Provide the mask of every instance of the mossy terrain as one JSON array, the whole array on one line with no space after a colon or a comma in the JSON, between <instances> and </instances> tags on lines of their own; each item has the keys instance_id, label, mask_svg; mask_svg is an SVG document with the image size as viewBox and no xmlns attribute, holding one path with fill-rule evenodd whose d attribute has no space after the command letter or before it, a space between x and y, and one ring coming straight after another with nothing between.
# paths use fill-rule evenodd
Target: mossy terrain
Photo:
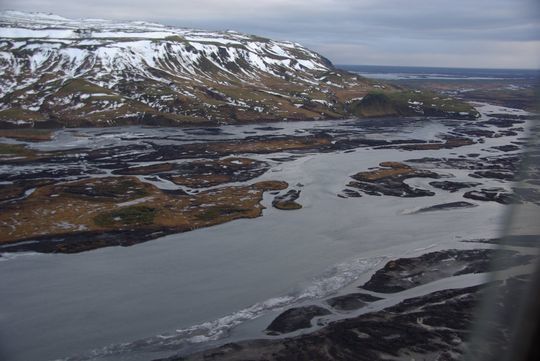
<instances>
[{"instance_id":1,"label":"mossy terrain","mask_svg":"<svg viewBox=\"0 0 540 361\"><path fill-rule=\"evenodd\" d=\"M354 102L351 106L352 111L358 116L370 117L390 115L400 115L404 110L410 112L404 108L406 107L399 106L393 102L387 94L383 93L368 93L362 100Z\"/></svg>"},{"instance_id":2,"label":"mossy terrain","mask_svg":"<svg viewBox=\"0 0 540 361\"><path fill-rule=\"evenodd\" d=\"M95 225L106 227L138 226L149 225L153 222L157 209L142 205L143 206L129 206L113 211L99 214L94 219Z\"/></svg>"},{"instance_id":3,"label":"mossy terrain","mask_svg":"<svg viewBox=\"0 0 540 361\"><path fill-rule=\"evenodd\" d=\"M351 111L358 116L368 117L393 115L402 116L413 116L417 115L436 116L446 116L451 115L459 117L476 118L478 114L474 107L468 104L450 97L445 97L429 91L414 91L404 90L386 92L380 91L370 92L360 100L353 102L350 107Z\"/></svg>"},{"instance_id":4,"label":"mossy terrain","mask_svg":"<svg viewBox=\"0 0 540 361\"><path fill-rule=\"evenodd\" d=\"M174 169L174 164L170 163L161 163L157 164L143 166L137 166L119 169L114 171L114 174L129 175L143 175L158 174L164 172L168 172Z\"/></svg>"},{"instance_id":5,"label":"mossy terrain","mask_svg":"<svg viewBox=\"0 0 540 361\"><path fill-rule=\"evenodd\" d=\"M208 222L220 217L226 216L234 214L248 211L248 209L235 207L228 205L221 205L219 206L214 206L207 208L201 213L197 215L197 219L198 218L203 221Z\"/></svg>"},{"instance_id":6,"label":"mossy terrain","mask_svg":"<svg viewBox=\"0 0 540 361\"><path fill-rule=\"evenodd\" d=\"M175 171L163 177L176 184L194 188L199 188L218 185L231 182L246 181L263 174L268 168L268 164L248 158L240 158L235 157L208 161L196 161L181 165L176 167Z\"/></svg>"},{"instance_id":7,"label":"mossy terrain","mask_svg":"<svg viewBox=\"0 0 540 361\"><path fill-rule=\"evenodd\" d=\"M286 193L281 195L276 196L271 204L276 208L282 210L297 210L302 208L302 205L296 202L300 195L300 191L296 190L291 190Z\"/></svg>"},{"instance_id":8,"label":"mossy terrain","mask_svg":"<svg viewBox=\"0 0 540 361\"><path fill-rule=\"evenodd\" d=\"M426 91L413 91L389 84L372 81L340 70L322 72L318 77L320 84L316 85L292 78L285 72L282 77L261 74L258 83L249 83L225 77L211 60L204 58L198 66L206 72L213 74L213 79L203 78L197 83L156 70L156 75L171 78L170 83L157 82L150 79L134 81L120 81L113 90L100 86L82 78L75 78L63 84L51 85L47 102L38 113L23 110L19 107L4 110L5 116L0 111L0 120L8 121L20 118L30 120L32 126L38 127L52 122L69 127L94 126L115 126L139 124L163 126L175 126L200 124L245 123L252 122L290 120L336 119L354 116L362 117L401 116L451 116L474 117L476 113L470 105L461 101ZM224 65L230 72L241 74L240 69L247 65L232 63Z\"/></svg>"},{"instance_id":9,"label":"mossy terrain","mask_svg":"<svg viewBox=\"0 0 540 361\"><path fill-rule=\"evenodd\" d=\"M29 158L35 156L35 152L23 145L19 144L12 144L0 143L0 158L22 157Z\"/></svg>"},{"instance_id":10,"label":"mossy terrain","mask_svg":"<svg viewBox=\"0 0 540 361\"><path fill-rule=\"evenodd\" d=\"M83 180L78 182L59 184L51 187L51 191L55 193L62 194L68 197L92 200L115 201L120 201L124 202L146 196L151 192L151 187L145 184L138 182L135 178L124 177L120 178L102 178Z\"/></svg>"},{"instance_id":11,"label":"mossy terrain","mask_svg":"<svg viewBox=\"0 0 540 361\"><path fill-rule=\"evenodd\" d=\"M180 164L168 163L161 163L145 166L140 166L118 169L113 172L114 174L129 175L155 175L179 185L192 188L203 188L220 185L225 183L246 181L261 175L268 170L268 163L247 158L230 157L226 158L213 160L197 160Z\"/></svg>"},{"instance_id":12,"label":"mossy terrain","mask_svg":"<svg viewBox=\"0 0 540 361\"><path fill-rule=\"evenodd\" d=\"M163 39L167 41L178 42L184 42L186 41L185 38L178 35L174 35L172 36L168 36Z\"/></svg>"},{"instance_id":13,"label":"mossy terrain","mask_svg":"<svg viewBox=\"0 0 540 361\"><path fill-rule=\"evenodd\" d=\"M510 89L506 88L500 89L481 89L469 91L459 96L471 101L485 102L508 107L522 109L529 111L538 113L540 110L540 105L537 100L540 99L540 87L537 86L533 88L517 89Z\"/></svg>"},{"instance_id":14,"label":"mossy terrain","mask_svg":"<svg viewBox=\"0 0 540 361\"><path fill-rule=\"evenodd\" d=\"M44 141L48 141L52 139L52 131L43 129L0 129L0 137L3 137L22 141L37 142Z\"/></svg>"},{"instance_id":15,"label":"mossy terrain","mask_svg":"<svg viewBox=\"0 0 540 361\"><path fill-rule=\"evenodd\" d=\"M369 182L374 181L380 180L389 177L393 177L397 176L410 175L415 173L415 169L403 163L390 161L389 161L379 163L380 168L371 171L359 172L351 177L357 180Z\"/></svg>"},{"instance_id":16,"label":"mossy terrain","mask_svg":"<svg viewBox=\"0 0 540 361\"><path fill-rule=\"evenodd\" d=\"M33 188L51 184L53 181L46 179L36 179L34 180L29 180L14 182L15 183L0 184L0 202L6 201L10 201L16 198L23 197L25 192Z\"/></svg>"},{"instance_id":17,"label":"mossy terrain","mask_svg":"<svg viewBox=\"0 0 540 361\"><path fill-rule=\"evenodd\" d=\"M297 210L302 208L302 205L296 202L292 201L284 201L280 202L276 202L273 206L278 209L283 210Z\"/></svg>"},{"instance_id":18,"label":"mossy terrain","mask_svg":"<svg viewBox=\"0 0 540 361\"><path fill-rule=\"evenodd\" d=\"M81 93L90 95L96 93L113 94L115 93L108 89L107 88L101 87L91 82L81 78L76 78L69 81L63 85L61 89L59 90L58 95L70 95L74 93Z\"/></svg>"},{"instance_id":19,"label":"mossy terrain","mask_svg":"<svg viewBox=\"0 0 540 361\"><path fill-rule=\"evenodd\" d=\"M217 158L246 153L264 154L285 151L322 150L332 147L332 137L326 134L311 136L283 136L255 137L238 140L209 142L189 143L180 145L160 146L154 147L154 151L138 158L137 161L152 161L155 159L166 161L177 159L212 158ZM229 166L238 170L247 170L253 167L264 166L259 162L248 160L244 158L233 157L214 162L206 162L195 161L188 166L174 168L186 172L188 167L204 168L206 164L210 168L217 170ZM120 173L125 171L130 172L129 168L116 171ZM95 154L99 154L98 150Z\"/></svg>"},{"instance_id":20,"label":"mossy terrain","mask_svg":"<svg viewBox=\"0 0 540 361\"><path fill-rule=\"evenodd\" d=\"M378 169L360 172L350 176L355 180L348 183L347 186L355 189L372 196L383 196L381 195L400 197L423 197L436 195L433 191L412 187L403 181L409 178L421 177L422 178L439 178L440 176L434 172L415 168L403 163L397 162L381 162ZM351 194L351 189L346 189L343 193ZM352 191L354 193L358 192Z\"/></svg>"},{"instance_id":21,"label":"mossy terrain","mask_svg":"<svg viewBox=\"0 0 540 361\"><path fill-rule=\"evenodd\" d=\"M48 117L42 113L25 109L15 107L11 108L0 110L0 121L11 121L18 122L16 121L31 122L39 122L44 120Z\"/></svg>"},{"instance_id":22,"label":"mossy terrain","mask_svg":"<svg viewBox=\"0 0 540 361\"><path fill-rule=\"evenodd\" d=\"M182 232L226 222L241 218L252 218L260 216L263 208L260 202L265 191L277 191L288 187L287 182L267 181L247 185L207 190L193 195L165 192L150 184L142 182L136 178L122 176L88 179L40 186L27 198L3 205L0 215L0 244L6 245L10 244L16 250L38 250L44 252L78 252L90 249L120 244L121 235L117 232L127 232L132 236L138 233L139 237L129 240L129 244L145 241L167 233ZM34 239L41 240L36 243L16 243ZM105 234L116 234L117 236L107 238ZM94 242L90 241L97 237L99 241ZM51 241L60 238L66 241Z\"/></svg>"},{"instance_id":23,"label":"mossy terrain","mask_svg":"<svg viewBox=\"0 0 540 361\"><path fill-rule=\"evenodd\" d=\"M397 148L405 150L430 150L449 149L456 148L464 146L471 145L475 143L474 141L468 138L456 137L452 137L447 139L443 142L434 143L412 144L408 144L397 146Z\"/></svg>"},{"instance_id":24,"label":"mossy terrain","mask_svg":"<svg viewBox=\"0 0 540 361\"><path fill-rule=\"evenodd\" d=\"M209 150L226 154L229 153L270 153L278 151L283 151L299 149L308 149L331 144L330 138L320 136L322 137L287 137L272 139L252 140L230 143L211 143L209 146Z\"/></svg>"},{"instance_id":25,"label":"mossy terrain","mask_svg":"<svg viewBox=\"0 0 540 361\"><path fill-rule=\"evenodd\" d=\"M461 101L478 102L484 102L512 108L516 108L534 112L539 112L539 106L538 101L540 94L540 87L537 80L531 79L481 79L409 79L405 80L395 80L391 82L397 85L427 91L433 91L439 94L446 94Z\"/></svg>"}]
</instances>

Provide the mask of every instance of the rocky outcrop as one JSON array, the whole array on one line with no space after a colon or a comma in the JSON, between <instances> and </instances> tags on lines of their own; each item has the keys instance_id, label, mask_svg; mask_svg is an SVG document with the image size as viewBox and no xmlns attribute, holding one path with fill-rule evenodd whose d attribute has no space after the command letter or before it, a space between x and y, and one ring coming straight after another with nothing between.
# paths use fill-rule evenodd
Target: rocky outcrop
<instances>
[{"instance_id":1,"label":"rocky outcrop","mask_svg":"<svg viewBox=\"0 0 540 361\"><path fill-rule=\"evenodd\" d=\"M302 205L296 202L300 195L300 190L294 190L292 189L284 194L276 196L271 204L276 208L282 210L292 210L301 209Z\"/></svg>"},{"instance_id":2,"label":"rocky outcrop","mask_svg":"<svg viewBox=\"0 0 540 361\"><path fill-rule=\"evenodd\" d=\"M466 198L479 201L491 201L496 202L502 204L510 204L520 202L513 194L502 188L481 188L483 189L466 192L462 197Z\"/></svg>"},{"instance_id":3,"label":"rocky outcrop","mask_svg":"<svg viewBox=\"0 0 540 361\"><path fill-rule=\"evenodd\" d=\"M185 357L170 357L167 361L238 361L242 360L263 361L282 361L286 360L307 361L317 360L334 361L366 361L396 359L418 359L456 361L462 359L466 340L476 319L475 310L482 297L494 288L499 291L497 300L492 302L495 313L509 312L503 300L504 295L522 290L526 284L526 279L515 277L504 283L494 283L484 286L478 286L434 292L424 296L408 299L392 307L376 312L361 315L353 318L337 321L314 333L289 338L273 340L257 340L232 343L210 350ZM497 322L493 327L495 332L485 336L485 349L475 351L479 353L486 352L492 356L502 351L509 341L506 325Z\"/></svg>"},{"instance_id":4,"label":"rocky outcrop","mask_svg":"<svg viewBox=\"0 0 540 361\"><path fill-rule=\"evenodd\" d=\"M207 227L241 218L253 218L261 215L263 207L260 202L265 191L277 191L287 188L287 182L267 181L247 185L206 190L190 196L183 192L166 192L149 183L143 182L134 177L121 176L88 179L71 182L62 182L40 186L26 198L1 205L0 220L0 251L10 252L23 251L74 253L107 246L127 246L163 236L172 233L184 232L203 227Z\"/></svg>"},{"instance_id":5,"label":"rocky outcrop","mask_svg":"<svg viewBox=\"0 0 540 361\"><path fill-rule=\"evenodd\" d=\"M453 193L462 189L467 188L475 187L482 184L481 183L467 182L445 181L433 181L428 184L436 188L446 190Z\"/></svg>"},{"instance_id":6,"label":"rocky outcrop","mask_svg":"<svg viewBox=\"0 0 540 361\"><path fill-rule=\"evenodd\" d=\"M385 195L399 197L416 197L433 196L435 193L431 191L418 188L414 188L405 183L404 180L417 177L428 178L440 178L437 173L429 171L417 169L402 163L396 162L382 162L379 169L369 171L361 172L351 176L355 181L348 183L347 186L361 191L366 194L376 196Z\"/></svg>"},{"instance_id":7,"label":"rocky outcrop","mask_svg":"<svg viewBox=\"0 0 540 361\"><path fill-rule=\"evenodd\" d=\"M414 212L415 213L423 213L436 211L447 210L476 207L477 205L472 203L461 201L457 201L459 202L452 202L439 204L427 207L421 208Z\"/></svg>"},{"instance_id":8,"label":"rocky outcrop","mask_svg":"<svg viewBox=\"0 0 540 361\"><path fill-rule=\"evenodd\" d=\"M384 267L376 272L361 288L368 290L383 293L391 293L398 292L441 279L452 276L470 273L482 273L490 270L503 269L513 266L527 264L531 260L532 256L521 255L517 252L508 250L474 249L472 250L450 250L427 253L418 257L408 258L402 258L388 262Z\"/></svg>"},{"instance_id":9,"label":"rocky outcrop","mask_svg":"<svg viewBox=\"0 0 540 361\"><path fill-rule=\"evenodd\" d=\"M289 333L301 329L310 328L312 319L319 316L324 316L330 314L331 312L324 308L314 305L307 306L288 309L282 313L267 327L266 332L268 334L275 335L283 333Z\"/></svg>"},{"instance_id":10,"label":"rocky outcrop","mask_svg":"<svg viewBox=\"0 0 540 361\"><path fill-rule=\"evenodd\" d=\"M359 309L372 302L377 301L383 299L369 294L363 293L352 293L344 295L333 297L325 301L335 310L342 311L347 311Z\"/></svg>"},{"instance_id":11,"label":"rocky outcrop","mask_svg":"<svg viewBox=\"0 0 540 361\"><path fill-rule=\"evenodd\" d=\"M171 181L175 184L192 188L204 188L232 182L243 182L257 177L263 174L269 169L269 165L264 162L246 158L231 157L217 160L201 160L179 164L167 163L163 163L146 166L141 166L118 169L113 171L114 174L131 175L155 175Z\"/></svg>"}]
</instances>

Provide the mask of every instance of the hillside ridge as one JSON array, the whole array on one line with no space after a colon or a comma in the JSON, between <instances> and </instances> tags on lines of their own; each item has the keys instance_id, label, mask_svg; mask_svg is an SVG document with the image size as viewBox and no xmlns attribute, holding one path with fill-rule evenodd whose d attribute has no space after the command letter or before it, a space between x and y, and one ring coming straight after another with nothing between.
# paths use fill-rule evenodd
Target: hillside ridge
<instances>
[{"instance_id":1,"label":"hillside ridge","mask_svg":"<svg viewBox=\"0 0 540 361\"><path fill-rule=\"evenodd\" d=\"M421 94L359 76L336 68L328 59L294 42L273 40L232 31L209 31L174 27L142 21L116 21L96 19L72 20L53 14L1 11L0 19L0 127L110 126L132 124L161 125L217 124L262 121L342 118L350 116L423 115L475 117L476 113L469 105L449 99L442 100L431 94Z\"/></svg>"}]
</instances>

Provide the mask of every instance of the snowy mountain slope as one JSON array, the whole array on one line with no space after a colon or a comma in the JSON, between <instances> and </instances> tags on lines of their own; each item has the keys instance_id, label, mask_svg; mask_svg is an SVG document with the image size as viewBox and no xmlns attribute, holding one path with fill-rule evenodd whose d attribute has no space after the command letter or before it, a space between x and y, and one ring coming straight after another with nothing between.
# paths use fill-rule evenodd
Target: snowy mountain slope
<instances>
[{"instance_id":1,"label":"snowy mountain slope","mask_svg":"<svg viewBox=\"0 0 540 361\"><path fill-rule=\"evenodd\" d=\"M399 91L388 85L381 85L336 69L328 60L296 43L272 40L230 31L218 32L178 28L145 22L119 22L96 19L73 20L50 14L6 11L0 13L0 120L10 124L29 125L96 125L101 126L132 123L175 124L208 122L212 123L288 119L336 118L354 113L355 106L370 90Z\"/></svg>"}]
</instances>

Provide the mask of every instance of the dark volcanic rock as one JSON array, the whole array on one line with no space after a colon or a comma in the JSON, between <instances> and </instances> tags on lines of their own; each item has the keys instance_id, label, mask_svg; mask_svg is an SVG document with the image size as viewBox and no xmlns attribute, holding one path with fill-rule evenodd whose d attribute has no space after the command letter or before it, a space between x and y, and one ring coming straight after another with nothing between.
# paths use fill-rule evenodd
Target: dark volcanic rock
<instances>
[{"instance_id":1,"label":"dark volcanic rock","mask_svg":"<svg viewBox=\"0 0 540 361\"><path fill-rule=\"evenodd\" d=\"M454 129L454 132L459 134L462 135L474 136L479 137L484 137L491 138L495 136L495 132L494 131L478 128L468 128L464 127L462 128L458 128Z\"/></svg>"},{"instance_id":2,"label":"dark volcanic rock","mask_svg":"<svg viewBox=\"0 0 540 361\"><path fill-rule=\"evenodd\" d=\"M369 303L383 299L378 297L363 293L354 293L335 297L325 300L333 309L344 311L355 310L363 307Z\"/></svg>"},{"instance_id":3,"label":"dark volcanic rock","mask_svg":"<svg viewBox=\"0 0 540 361\"><path fill-rule=\"evenodd\" d=\"M157 164L153 164L148 166L144 166L126 167L115 170L111 173L121 175L148 175L157 174L173 170L175 164L171 163L159 163Z\"/></svg>"},{"instance_id":4,"label":"dark volcanic rock","mask_svg":"<svg viewBox=\"0 0 540 361\"><path fill-rule=\"evenodd\" d=\"M6 202L20 198L24 196L26 192L33 188L53 183L53 180L40 179L36 180L26 180L16 181L12 183L8 184L0 184L0 203Z\"/></svg>"},{"instance_id":5,"label":"dark volcanic rock","mask_svg":"<svg viewBox=\"0 0 540 361\"><path fill-rule=\"evenodd\" d=\"M420 164L425 167L443 169L465 169L477 171L486 170L495 170L511 172L515 172L519 169L521 158L516 155L500 155L496 156L484 157L475 159L453 158L436 158L426 157L418 159L411 159L404 161L408 163Z\"/></svg>"},{"instance_id":6,"label":"dark volcanic rock","mask_svg":"<svg viewBox=\"0 0 540 361\"><path fill-rule=\"evenodd\" d=\"M451 202L447 203L439 204L433 206L422 208L415 212L416 213L421 213L435 211L443 210L447 210L463 208L467 208L476 207L477 205L472 203L461 201L457 201L459 202Z\"/></svg>"},{"instance_id":7,"label":"dark volcanic rock","mask_svg":"<svg viewBox=\"0 0 540 361\"><path fill-rule=\"evenodd\" d=\"M178 145L176 144L151 144L153 150L137 155L117 156L114 158L125 161L166 161L180 159L205 158L218 158L242 153L259 154L269 154L281 151L310 151L317 150L322 151L332 149L331 138L325 134L317 136L257 136L247 137L243 139L235 139L224 141L191 143Z\"/></svg>"},{"instance_id":8,"label":"dark volcanic rock","mask_svg":"<svg viewBox=\"0 0 540 361\"><path fill-rule=\"evenodd\" d=\"M279 195L274 198L272 205L276 208L282 210L294 210L302 208L302 205L294 201L299 198L301 191L297 190L289 190L288 192L282 195Z\"/></svg>"},{"instance_id":9,"label":"dark volcanic rock","mask_svg":"<svg viewBox=\"0 0 540 361\"><path fill-rule=\"evenodd\" d=\"M104 247L119 246L127 247L173 233L177 233L180 230L148 228L149 229L123 230L104 232L79 232L57 236L51 235L36 237L30 240L19 243L0 245L0 252L29 252L52 253L65 253L72 254L96 249Z\"/></svg>"},{"instance_id":10,"label":"dark volcanic rock","mask_svg":"<svg viewBox=\"0 0 540 361\"><path fill-rule=\"evenodd\" d=\"M480 124L494 125L495 126L499 128L510 128L512 127L516 124L521 124L526 122L523 120L517 119L508 115L504 115L504 117L502 118L493 118L483 122L479 123Z\"/></svg>"},{"instance_id":11,"label":"dark volcanic rock","mask_svg":"<svg viewBox=\"0 0 540 361\"><path fill-rule=\"evenodd\" d=\"M13 174L14 173L8 173L0 174L0 181L15 181L32 180L55 179L61 179L69 177L80 178L90 175L94 175L105 174L105 172L98 169L78 167L77 166L71 167L67 166L63 168L41 169L37 168L28 170Z\"/></svg>"},{"instance_id":12,"label":"dark volcanic rock","mask_svg":"<svg viewBox=\"0 0 540 361\"><path fill-rule=\"evenodd\" d=\"M507 120L520 120L518 121L525 120L536 120L538 116L533 114L531 115L512 114L506 113L493 113L489 116L496 118L501 118ZM520 123L524 123L522 122L517 122Z\"/></svg>"},{"instance_id":13,"label":"dark volcanic rock","mask_svg":"<svg viewBox=\"0 0 540 361\"><path fill-rule=\"evenodd\" d=\"M467 182L445 181L435 181L428 183L432 186L436 188L446 190L451 192L455 192L464 188L469 188L481 185L481 183Z\"/></svg>"},{"instance_id":14,"label":"dark volcanic rock","mask_svg":"<svg viewBox=\"0 0 540 361\"><path fill-rule=\"evenodd\" d=\"M227 134L221 128L217 127L209 127L205 128L196 128L192 129L188 128L184 129L184 132L188 134L197 135L210 135Z\"/></svg>"},{"instance_id":15,"label":"dark volcanic rock","mask_svg":"<svg viewBox=\"0 0 540 361\"><path fill-rule=\"evenodd\" d=\"M455 137L447 137L444 143L440 142L435 143L415 144L409 144L401 145L393 147L394 148L411 151L414 150L428 150L451 149L469 145L475 144L475 142L469 138Z\"/></svg>"},{"instance_id":16,"label":"dark volcanic rock","mask_svg":"<svg viewBox=\"0 0 540 361\"><path fill-rule=\"evenodd\" d=\"M497 202L501 204L510 204L519 202L518 198L514 195L501 188L491 188L487 189L476 190L467 192L462 196L465 198L482 201L492 201Z\"/></svg>"},{"instance_id":17,"label":"dark volcanic rock","mask_svg":"<svg viewBox=\"0 0 540 361\"><path fill-rule=\"evenodd\" d=\"M500 137L505 136L515 136L519 134L516 131L509 129L505 130L501 130L496 134Z\"/></svg>"},{"instance_id":18,"label":"dark volcanic rock","mask_svg":"<svg viewBox=\"0 0 540 361\"><path fill-rule=\"evenodd\" d=\"M433 196L435 193L431 191L417 188L413 188L404 182L404 180L417 177L430 178L439 178L438 174L430 171L420 170L398 162L384 162L380 163L381 168L374 170L357 173L351 177L356 180L347 184L348 187L355 188L367 194L376 196L385 195L400 197L414 197Z\"/></svg>"},{"instance_id":19,"label":"dark volcanic rock","mask_svg":"<svg viewBox=\"0 0 540 361\"><path fill-rule=\"evenodd\" d=\"M337 195L343 198L351 197L352 198L358 198L363 196L358 192L350 189L343 189L342 194Z\"/></svg>"},{"instance_id":20,"label":"dark volcanic rock","mask_svg":"<svg viewBox=\"0 0 540 361\"><path fill-rule=\"evenodd\" d=\"M398 292L444 278L469 273L482 273L490 270L501 269L528 263L533 257L521 255L516 251L484 249L475 249L473 250L448 250L429 253L413 258L402 258L388 262L384 267L376 272L362 287L367 290L383 293L391 293Z\"/></svg>"},{"instance_id":21,"label":"dark volcanic rock","mask_svg":"<svg viewBox=\"0 0 540 361\"><path fill-rule=\"evenodd\" d=\"M258 130L267 131L273 131L282 130L283 128L278 127L266 126L264 127L255 127L254 129Z\"/></svg>"},{"instance_id":22,"label":"dark volcanic rock","mask_svg":"<svg viewBox=\"0 0 540 361\"><path fill-rule=\"evenodd\" d=\"M503 180L513 180L514 178L514 173L510 172L492 171L487 170L489 171L478 171L470 174L468 175L474 178L487 178Z\"/></svg>"},{"instance_id":23,"label":"dark volcanic rock","mask_svg":"<svg viewBox=\"0 0 540 361\"><path fill-rule=\"evenodd\" d=\"M119 169L113 171L113 174L129 175L156 175L168 180L178 185L194 188L200 188L209 187L231 182L243 182L257 177L263 174L269 169L269 165L265 162L247 158L230 157L217 160L198 160L179 164L169 163L160 163L147 166L138 166Z\"/></svg>"},{"instance_id":24,"label":"dark volcanic rock","mask_svg":"<svg viewBox=\"0 0 540 361\"><path fill-rule=\"evenodd\" d=\"M232 343L183 358L173 357L168 361L246 361L291 361L359 361L420 359L425 360L454 361L462 360L465 341L468 337L476 315L477 306L482 297L495 288L499 291L493 305L495 314L515 312L519 304L507 306L503 301L508 294L520 292L526 284L526 280L516 277L504 283L492 283L488 285L438 291L424 296L408 299L392 307L379 311L344 320L337 321L318 331L305 335L275 340L257 340ZM490 334L485 338L485 350L477 350L478 353L488 352L492 355L499 353L508 343L508 331L498 318Z\"/></svg>"},{"instance_id":25,"label":"dark volcanic rock","mask_svg":"<svg viewBox=\"0 0 540 361\"><path fill-rule=\"evenodd\" d=\"M515 151L520 149L520 147L516 145L503 145L501 146L495 146L491 147L491 148L499 150L504 152L508 152Z\"/></svg>"},{"instance_id":26,"label":"dark volcanic rock","mask_svg":"<svg viewBox=\"0 0 540 361\"><path fill-rule=\"evenodd\" d=\"M289 333L300 329L311 328L311 320L315 317L332 314L329 310L315 305L310 306L292 308L287 310L282 313L275 319L272 322L266 329L266 333L273 335L284 333Z\"/></svg>"},{"instance_id":27,"label":"dark volcanic rock","mask_svg":"<svg viewBox=\"0 0 540 361\"><path fill-rule=\"evenodd\" d=\"M522 247L538 247L540 242L540 235L513 235L509 236L505 236L504 238L478 239L479 240L463 241L466 242L474 242L492 244L506 245Z\"/></svg>"}]
</instances>

